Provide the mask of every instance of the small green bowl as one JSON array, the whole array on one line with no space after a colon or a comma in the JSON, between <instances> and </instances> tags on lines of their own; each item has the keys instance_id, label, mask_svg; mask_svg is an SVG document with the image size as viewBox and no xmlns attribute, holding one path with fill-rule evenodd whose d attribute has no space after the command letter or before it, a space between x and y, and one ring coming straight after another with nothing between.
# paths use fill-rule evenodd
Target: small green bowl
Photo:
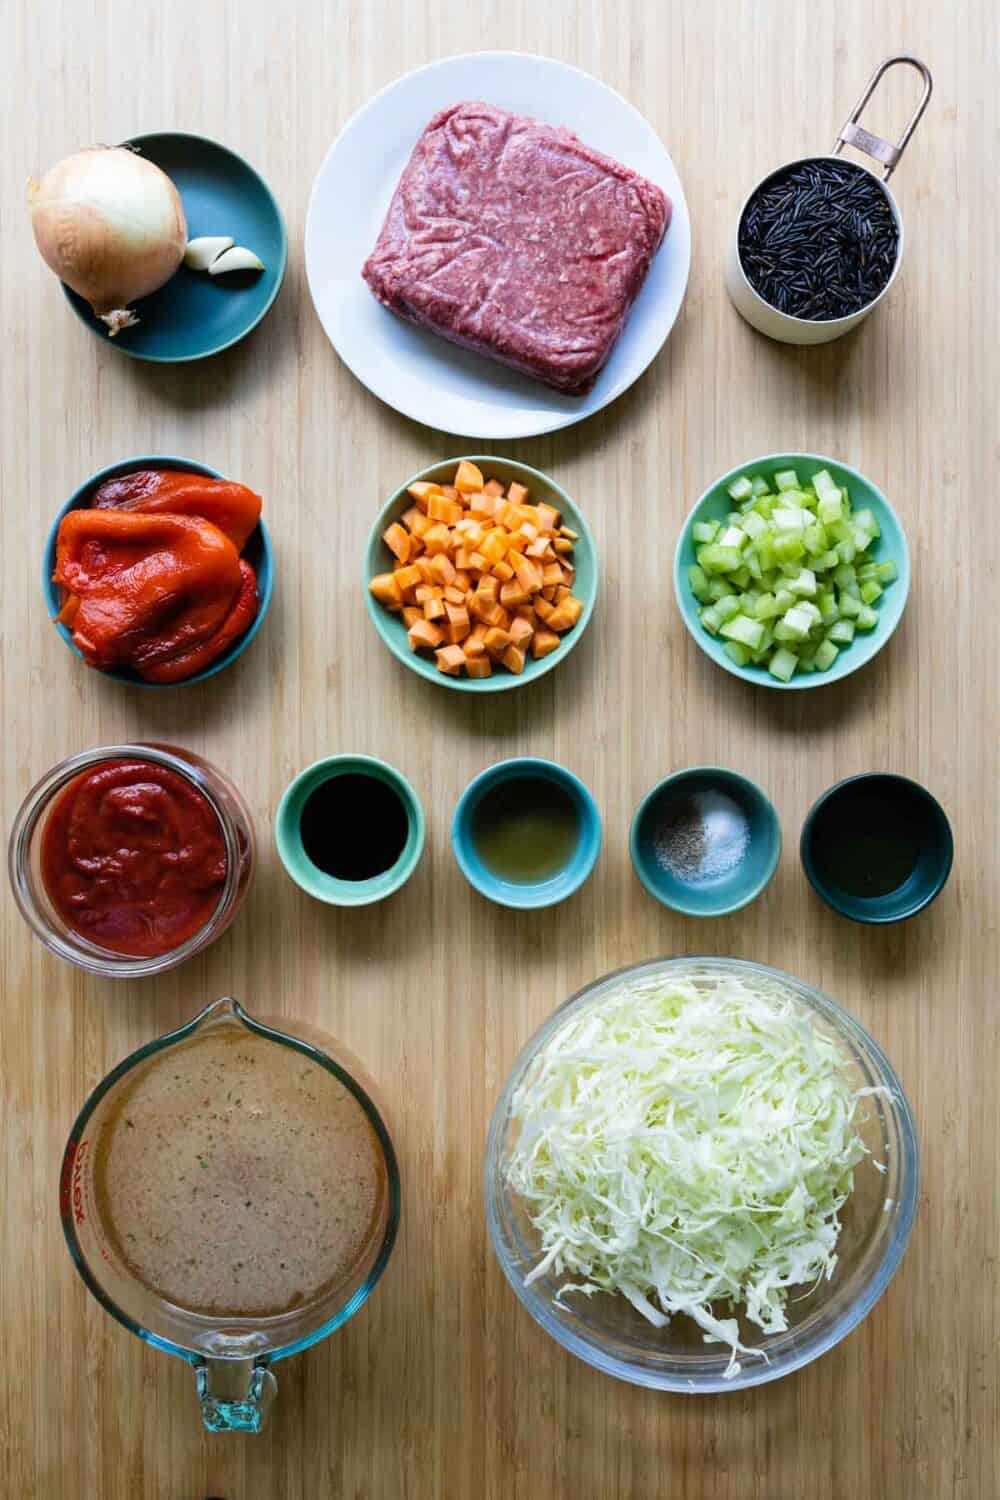
<instances>
[{"instance_id":1,"label":"small green bowl","mask_svg":"<svg viewBox=\"0 0 1000 1500\"><path fill-rule=\"evenodd\" d=\"M194 361L214 355L242 340L265 317L278 295L286 269L287 243L282 213L268 186L248 162L224 146L202 136L178 132L162 132L137 136L124 143L138 150L172 179L182 199L189 238L211 235L231 235L236 244L252 249L264 263L264 272L216 278L181 267L161 289L134 304L139 323L112 338L85 300L64 285L63 292L80 321L109 347L137 359L163 363Z\"/></svg>"},{"instance_id":2,"label":"small green bowl","mask_svg":"<svg viewBox=\"0 0 1000 1500\"><path fill-rule=\"evenodd\" d=\"M782 844L780 824L771 800L750 780L731 770L710 765L680 770L657 783L641 802L631 825L630 853L637 876L648 892L663 905L690 917L718 917L740 910L759 896L771 880L779 864ZM668 867L658 858L655 845L658 822L683 797L706 792L720 793L737 804L747 823L748 835L745 849L737 863L717 874L691 879Z\"/></svg>"},{"instance_id":3,"label":"small green bowl","mask_svg":"<svg viewBox=\"0 0 1000 1500\"><path fill-rule=\"evenodd\" d=\"M867 773L844 779L819 797L804 822L800 843L800 854L804 870L815 892L837 913L861 924L887 925L913 917L933 902L946 884L953 864L954 846L950 823L942 807L927 789L906 777L885 773ZM848 843L854 805L853 818L861 820L864 838L874 842L856 845L858 885L863 882L873 852L877 854L880 837L879 815L884 808L884 831L904 829L913 843L914 860L909 875L890 891L868 896L844 888L822 857L823 828L845 831L844 842Z\"/></svg>"},{"instance_id":4,"label":"small green bowl","mask_svg":"<svg viewBox=\"0 0 1000 1500\"><path fill-rule=\"evenodd\" d=\"M896 630L907 600L911 577L909 551L902 525L891 505L871 481L850 466L819 454L793 453L767 455L740 463L712 484L699 499L685 521L676 547L674 569L675 596L686 628L702 651L727 672L760 686L798 690L819 687L844 678L874 658ZM795 468L804 483L818 470L826 468L839 486L848 488L853 508L871 508L883 534L870 550L872 558L896 561L899 577L887 587L877 605L878 623L870 632L858 633L850 645L841 649L831 669L805 674L797 673L786 683L772 676L765 666L738 667L726 653L723 640L709 634L698 619L698 604L688 582L688 569L697 561L692 529L696 522L721 519L734 508L726 487L741 475L758 473L770 478L777 470Z\"/></svg>"},{"instance_id":5,"label":"small green bowl","mask_svg":"<svg viewBox=\"0 0 1000 1500\"><path fill-rule=\"evenodd\" d=\"M284 868L293 881L310 896L329 905L358 907L381 901L401 888L416 869L424 849L425 831L424 814L418 797L408 782L395 768L374 757L344 754L318 760L293 779L282 796L275 819L275 842ZM407 840L396 862L387 870L369 879L357 881L338 879L318 868L304 850L301 835L301 819L304 806L312 792L324 782L344 774L366 775L381 781L393 789L402 802L408 821Z\"/></svg>"},{"instance_id":6,"label":"small green bowl","mask_svg":"<svg viewBox=\"0 0 1000 1500\"><path fill-rule=\"evenodd\" d=\"M563 636L560 647L538 661L529 655L520 676L499 668L488 678L451 677L438 671L433 656L410 651L405 624L400 616L388 612L371 594L368 586L372 578L391 569L395 559L382 539L386 529L414 504L407 487L418 481L450 483L462 457L438 462L409 477L383 506L369 536L364 557L364 583L367 612L384 644L404 665L427 680L466 693L492 693L515 689L538 679L563 662L582 637L592 615L598 592L598 566L595 542L583 516L569 495L547 475L522 463L492 455L466 455L466 460L482 468L485 477L499 479L506 487L512 480L522 484L530 491L529 504L540 500L550 503L561 512L564 523L579 534L572 559L577 569L573 592L584 605L578 624Z\"/></svg>"}]
</instances>

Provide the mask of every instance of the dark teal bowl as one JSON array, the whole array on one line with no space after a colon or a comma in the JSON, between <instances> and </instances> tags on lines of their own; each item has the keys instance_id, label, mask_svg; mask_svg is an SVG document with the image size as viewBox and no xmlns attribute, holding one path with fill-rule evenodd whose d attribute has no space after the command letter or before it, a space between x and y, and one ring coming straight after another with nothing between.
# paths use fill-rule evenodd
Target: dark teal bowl
<instances>
[{"instance_id":1,"label":"dark teal bowl","mask_svg":"<svg viewBox=\"0 0 1000 1500\"><path fill-rule=\"evenodd\" d=\"M883 925L906 920L926 908L944 888L953 865L954 845L950 822L937 800L922 785L902 776L884 773L867 773L843 780L824 793L811 809L801 830L800 853L805 872L816 893L836 912L856 922ZM889 890L880 890L877 872L885 867L887 845L905 876ZM865 885L873 886L873 894L864 894Z\"/></svg>"},{"instance_id":2,"label":"dark teal bowl","mask_svg":"<svg viewBox=\"0 0 1000 1500\"><path fill-rule=\"evenodd\" d=\"M631 827L630 852L636 874L647 891L663 905L682 914L697 917L717 917L737 911L758 897L772 879L780 860L782 842L779 819L771 802L753 782L731 770L704 765L679 771L657 783L640 803ZM717 874L687 878L664 864L656 850L657 831L665 815L685 797L704 792L719 792L735 802L745 818L748 832L745 849L733 866Z\"/></svg>"},{"instance_id":3,"label":"dark teal bowl","mask_svg":"<svg viewBox=\"0 0 1000 1500\"><path fill-rule=\"evenodd\" d=\"M238 658L258 633L270 604L273 591L274 572L272 548L267 528L262 519L248 540L242 554L256 571L258 592L258 612L248 630L225 652L202 671L175 683L151 683L126 670L102 671L100 676L145 689L161 691L187 687L215 676ZM54 621L62 606L61 591L52 576L55 570L56 542L60 522L70 509L87 507L91 497L100 485L107 480L142 469L153 468L190 471L214 478L226 478L219 471L197 461L170 455L148 455L123 460L105 467L86 480L60 509L49 531L43 554L42 584L50 619ZM54 626L73 653L82 661L82 655L73 643L71 633L64 624Z\"/></svg>"},{"instance_id":4,"label":"dark teal bowl","mask_svg":"<svg viewBox=\"0 0 1000 1500\"><path fill-rule=\"evenodd\" d=\"M133 304L140 322L112 338L84 299L64 285L63 289L78 318L105 344L135 358L164 363L191 361L217 354L245 337L268 313L282 284L287 260L287 240L281 211L266 183L246 161L222 145L200 136L173 131L138 136L125 143L136 148L171 178L180 194L186 218L189 238L225 234L256 253L265 265L264 273L238 273L219 279L182 267L161 289Z\"/></svg>"}]
</instances>

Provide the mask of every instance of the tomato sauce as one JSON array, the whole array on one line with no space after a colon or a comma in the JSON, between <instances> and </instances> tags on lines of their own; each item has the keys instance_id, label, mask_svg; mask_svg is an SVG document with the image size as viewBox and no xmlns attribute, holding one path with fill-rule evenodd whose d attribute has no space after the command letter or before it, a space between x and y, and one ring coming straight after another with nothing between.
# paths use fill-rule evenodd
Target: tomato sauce
<instances>
[{"instance_id":1,"label":"tomato sauce","mask_svg":"<svg viewBox=\"0 0 1000 1500\"><path fill-rule=\"evenodd\" d=\"M41 848L41 875L48 895L61 918L76 933L102 948L135 957L155 957L174 950L202 929L215 911L227 874L227 856L221 825L207 797L175 770L150 761L111 760L79 775L66 786L54 803L45 826Z\"/></svg>"}]
</instances>

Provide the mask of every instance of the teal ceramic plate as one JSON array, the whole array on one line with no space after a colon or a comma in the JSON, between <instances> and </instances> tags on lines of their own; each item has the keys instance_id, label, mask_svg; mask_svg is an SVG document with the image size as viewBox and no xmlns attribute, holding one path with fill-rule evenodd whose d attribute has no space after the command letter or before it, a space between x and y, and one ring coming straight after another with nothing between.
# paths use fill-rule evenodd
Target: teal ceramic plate
<instances>
[{"instance_id":1,"label":"teal ceramic plate","mask_svg":"<svg viewBox=\"0 0 1000 1500\"><path fill-rule=\"evenodd\" d=\"M850 675L877 655L896 629L904 610L910 586L910 560L905 534L895 511L874 484L856 470L833 459L816 454L795 452L769 455L745 461L722 476L702 495L684 522L675 553L674 574L675 596L686 627L700 649L722 668L737 677L760 686L792 690L816 688ZM769 479L778 469L795 468L804 483L818 470L826 468L839 486L848 488L853 508L869 507L874 512L882 533L868 554L878 560L895 560L899 578L886 588L877 605L878 623L871 632L858 632L850 646L843 648L829 671L806 674L796 673L788 683L776 679L763 667L738 667L725 652L723 641L710 635L699 622L696 601L688 584L687 569L696 562L692 530L695 522L722 519L733 507L726 487L741 474L760 474Z\"/></svg>"},{"instance_id":2,"label":"teal ceramic plate","mask_svg":"<svg viewBox=\"0 0 1000 1500\"><path fill-rule=\"evenodd\" d=\"M438 671L432 654L411 652L403 618L387 611L371 594L367 585L374 576L392 570L394 558L382 539L386 528L415 503L406 488L419 480L450 484L462 456L441 461L409 477L383 506L369 536L364 559L364 586L367 611L382 641L397 658L418 675L445 687L469 693L493 693L518 688L544 675L563 662L582 637L593 613L598 591L598 567L595 541L581 512L566 492L547 475L522 463L492 455L465 455L466 460L479 466L485 477L498 479L505 485L517 480L529 489L529 504L543 499L560 510L564 523L579 534L572 557L577 570L573 591L583 604L583 612L575 628L563 635L561 647L537 661L529 655L523 673L516 675L498 667L489 678L450 677Z\"/></svg>"},{"instance_id":3,"label":"teal ceramic plate","mask_svg":"<svg viewBox=\"0 0 1000 1500\"><path fill-rule=\"evenodd\" d=\"M227 235L256 253L265 265L264 273L236 274L216 280L204 272L194 272L182 267L160 290L134 304L139 323L112 338L85 301L64 285L64 292L81 321L102 341L134 358L166 363L196 360L218 353L244 338L264 317L277 297L284 275L287 255L286 234L280 209L265 182L247 162L224 146L201 136L171 132L136 136L129 142L173 179L182 199L190 238L208 235Z\"/></svg>"},{"instance_id":4,"label":"teal ceramic plate","mask_svg":"<svg viewBox=\"0 0 1000 1500\"><path fill-rule=\"evenodd\" d=\"M50 619L54 621L62 606L61 589L53 580L59 524L69 510L86 507L95 491L107 480L143 469L187 470L213 478L225 478L218 470L194 460L170 455L146 455L119 461L98 471L79 486L59 511L49 531L43 554L42 585ZM225 652L200 672L175 683L151 683L126 670L101 672L100 676L149 690L162 691L186 687L217 675L239 657L258 633L270 604L274 578L273 558L270 537L262 519L244 547L243 555L256 571L258 591L258 612L248 630ZM82 661L82 655L73 643L71 633L65 625L57 624L55 628L74 654Z\"/></svg>"},{"instance_id":5,"label":"teal ceramic plate","mask_svg":"<svg viewBox=\"0 0 1000 1500\"><path fill-rule=\"evenodd\" d=\"M693 917L717 917L742 909L763 892L779 865L782 843L779 819L771 802L754 782L730 769L702 765L677 772L656 783L638 807L630 831L630 852L636 874L647 891L664 906ZM689 878L658 858L657 845L661 830L684 799L716 793L736 804L746 823L745 851L733 864L710 875ZM717 807L707 813L718 821L720 812Z\"/></svg>"}]
</instances>

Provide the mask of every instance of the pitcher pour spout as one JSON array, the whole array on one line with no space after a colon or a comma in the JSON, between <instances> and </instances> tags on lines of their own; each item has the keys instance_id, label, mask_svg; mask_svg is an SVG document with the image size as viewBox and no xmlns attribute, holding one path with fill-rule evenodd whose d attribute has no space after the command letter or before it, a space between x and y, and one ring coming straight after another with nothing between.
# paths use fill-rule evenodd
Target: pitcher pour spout
<instances>
[{"instance_id":1,"label":"pitcher pour spout","mask_svg":"<svg viewBox=\"0 0 1000 1500\"><path fill-rule=\"evenodd\" d=\"M234 1025L249 1030L247 1014L240 1002L232 995L224 995L209 1003L190 1023L190 1033L201 1032L211 1027L225 1025Z\"/></svg>"}]
</instances>

